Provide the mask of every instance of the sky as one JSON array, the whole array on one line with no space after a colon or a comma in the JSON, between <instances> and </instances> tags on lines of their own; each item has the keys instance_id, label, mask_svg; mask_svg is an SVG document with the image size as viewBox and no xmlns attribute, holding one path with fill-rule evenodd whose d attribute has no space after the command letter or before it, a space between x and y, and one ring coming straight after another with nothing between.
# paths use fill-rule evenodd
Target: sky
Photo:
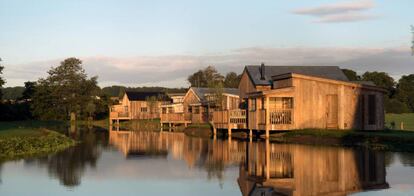
<instances>
[{"instance_id":1,"label":"sky","mask_svg":"<svg viewBox=\"0 0 414 196\"><path fill-rule=\"evenodd\" d=\"M245 65L258 64L263 62L267 65L333 65L353 69L360 73L367 71L385 71L397 79L405 74L414 73L414 58L411 54L411 38L410 25L414 24L414 0L297 0L293 1L279 0L204 0L163 0L38 0L34 1L18 0L0 0L0 54L7 86L15 86L46 76L46 71L68 57L80 58L89 76L97 75L100 87L114 85L184 87L188 86L186 79L189 74L209 65L213 65L223 74L230 71L241 73Z\"/></svg>"}]
</instances>

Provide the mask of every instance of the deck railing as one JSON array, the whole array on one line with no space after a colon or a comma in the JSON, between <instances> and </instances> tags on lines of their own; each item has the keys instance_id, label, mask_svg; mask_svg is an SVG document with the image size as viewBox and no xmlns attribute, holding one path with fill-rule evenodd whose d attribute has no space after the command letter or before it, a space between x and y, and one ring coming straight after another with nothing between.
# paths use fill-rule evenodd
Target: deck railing
<instances>
[{"instance_id":1,"label":"deck railing","mask_svg":"<svg viewBox=\"0 0 414 196\"><path fill-rule=\"evenodd\" d=\"M231 123L232 124L246 124L246 110L237 109L233 110L213 111L213 121L214 123L225 124Z\"/></svg>"},{"instance_id":2,"label":"deck railing","mask_svg":"<svg viewBox=\"0 0 414 196\"><path fill-rule=\"evenodd\" d=\"M232 110L228 111L230 112L230 123L239 124L246 124L246 110L242 110L238 109L236 110Z\"/></svg>"},{"instance_id":3,"label":"deck railing","mask_svg":"<svg viewBox=\"0 0 414 196\"><path fill-rule=\"evenodd\" d=\"M149 119L159 119L160 117L160 113L149 113L142 112L138 113L133 116L132 115L132 119L144 119L142 120Z\"/></svg>"},{"instance_id":4,"label":"deck railing","mask_svg":"<svg viewBox=\"0 0 414 196\"><path fill-rule=\"evenodd\" d=\"M273 110L269 110L270 124L292 124L293 122L293 110L291 109L271 109Z\"/></svg>"}]
</instances>

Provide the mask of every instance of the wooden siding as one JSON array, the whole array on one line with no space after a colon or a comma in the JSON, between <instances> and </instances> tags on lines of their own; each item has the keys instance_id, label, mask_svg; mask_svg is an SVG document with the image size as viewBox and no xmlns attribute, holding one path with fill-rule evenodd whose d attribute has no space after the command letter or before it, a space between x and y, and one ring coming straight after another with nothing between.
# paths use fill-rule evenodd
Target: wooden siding
<instances>
[{"instance_id":1,"label":"wooden siding","mask_svg":"<svg viewBox=\"0 0 414 196\"><path fill-rule=\"evenodd\" d=\"M256 89L254 85L250 79L247 72L245 70L242 75L241 79L239 83L240 97L240 99L244 99L247 98L247 93L254 92L256 91Z\"/></svg>"}]
</instances>

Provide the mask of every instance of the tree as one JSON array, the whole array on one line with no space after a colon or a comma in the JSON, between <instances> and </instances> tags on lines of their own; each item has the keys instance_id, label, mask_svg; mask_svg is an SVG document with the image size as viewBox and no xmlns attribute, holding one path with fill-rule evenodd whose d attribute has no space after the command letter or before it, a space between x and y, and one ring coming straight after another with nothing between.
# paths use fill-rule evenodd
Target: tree
<instances>
[{"instance_id":1,"label":"tree","mask_svg":"<svg viewBox=\"0 0 414 196\"><path fill-rule=\"evenodd\" d=\"M88 120L93 120L93 114L94 114L96 110L96 106L93 102L89 102L86 106L85 110L88 114Z\"/></svg>"},{"instance_id":2,"label":"tree","mask_svg":"<svg viewBox=\"0 0 414 196\"><path fill-rule=\"evenodd\" d=\"M239 83L241 79L241 75L238 75L234 72L230 72L226 74L224 81L224 87L229 88L238 88Z\"/></svg>"},{"instance_id":3,"label":"tree","mask_svg":"<svg viewBox=\"0 0 414 196\"><path fill-rule=\"evenodd\" d=\"M0 76L0 88L4 85L5 84L5 80ZM2 59L0 57L0 75L3 74L3 70L4 68L1 64ZM2 97L2 95L1 88L0 90L0 101Z\"/></svg>"},{"instance_id":4,"label":"tree","mask_svg":"<svg viewBox=\"0 0 414 196\"><path fill-rule=\"evenodd\" d=\"M146 97L146 101L148 108L150 114L156 113L157 106L158 100L159 99L155 96L149 96L151 97Z\"/></svg>"},{"instance_id":5,"label":"tree","mask_svg":"<svg viewBox=\"0 0 414 196\"><path fill-rule=\"evenodd\" d=\"M215 85L216 84L224 81L224 77L212 66L209 66L202 70L199 70L193 74L188 77L188 79L187 79L191 86L192 87L207 87L211 85Z\"/></svg>"},{"instance_id":6,"label":"tree","mask_svg":"<svg viewBox=\"0 0 414 196\"><path fill-rule=\"evenodd\" d=\"M94 100L98 97L100 89L97 85L97 77L88 78L87 75L82 67L82 61L75 58L68 58L61 62L59 66L55 68L52 67L48 72L48 76L44 79L42 78L38 80L35 92L33 98L33 111L34 115L41 119L50 120L48 119L57 120L67 120L68 116L75 117L80 115L85 116L86 110L85 112L86 105Z\"/></svg>"},{"instance_id":7,"label":"tree","mask_svg":"<svg viewBox=\"0 0 414 196\"><path fill-rule=\"evenodd\" d=\"M409 74L411 75L405 75L401 77L398 83L397 88L396 98L407 105L411 111L412 112L414 112L414 74Z\"/></svg>"},{"instance_id":8,"label":"tree","mask_svg":"<svg viewBox=\"0 0 414 196\"><path fill-rule=\"evenodd\" d=\"M389 93L388 94L390 98L394 95L395 91L395 83L394 79L384 72L378 72L374 71L376 72L365 72L362 76L362 80L365 81L371 81L377 86L382 87L388 90Z\"/></svg>"},{"instance_id":9,"label":"tree","mask_svg":"<svg viewBox=\"0 0 414 196\"><path fill-rule=\"evenodd\" d=\"M348 69L342 69L342 71L347 77L350 81L357 81L361 80L361 78L355 71Z\"/></svg>"},{"instance_id":10,"label":"tree","mask_svg":"<svg viewBox=\"0 0 414 196\"><path fill-rule=\"evenodd\" d=\"M28 99L32 99L33 95L34 95L35 91L36 82L27 81L27 82L23 83L25 84L24 91L23 91L21 99L28 100Z\"/></svg>"}]
</instances>

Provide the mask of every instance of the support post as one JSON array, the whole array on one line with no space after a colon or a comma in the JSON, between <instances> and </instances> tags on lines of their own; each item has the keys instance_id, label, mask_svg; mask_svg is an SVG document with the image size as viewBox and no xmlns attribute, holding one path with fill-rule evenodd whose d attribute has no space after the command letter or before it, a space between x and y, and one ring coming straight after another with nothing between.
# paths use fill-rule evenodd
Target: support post
<instances>
[{"instance_id":1,"label":"support post","mask_svg":"<svg viewBox=\"0 0 414 196\"><path fill-rule=\"evenodd\" d=\"M266 122L265 129L265 138L268 139L270 134L269 135L270 125L270 120L269 105L269 97L266 96L265 99L266 100L265 103L265 116L266 120L264 121Z\"/></svg>"},{"instance_id":2,"label":"support post","mask_svg":"<svg viewBox=\"0 0 414 196\"><path fill-rule=\"evenodd\" d=\"M253 137L253 133L252 129L249 129L249 141L252 142Z\"/></svg>"},{"instance_id":3,"label":"support post","mask_svg":"<svg viewBox=\"0 0 414 196\"><path fill-rule=\"evenodd\" d=\"M229 110L225 111L227 112L227 117L228 115L227 121L228 135L230 138L231 136L232 132L231 134L232 131L231 128L230 124L231 126L230 121L230 114Z\"/></svg>"},{"instance_id":4,"label":"support post","mask_svg":"<svg viewBox=\"0 0 414 196\"><path fill-rule=\"evenodd\" d=\"M269 180L270 178L270 144L269 139L266 139L266 145L265 149L266 153L265 152L266 156L266 179Z\"/></svg>"}]
</instances>

